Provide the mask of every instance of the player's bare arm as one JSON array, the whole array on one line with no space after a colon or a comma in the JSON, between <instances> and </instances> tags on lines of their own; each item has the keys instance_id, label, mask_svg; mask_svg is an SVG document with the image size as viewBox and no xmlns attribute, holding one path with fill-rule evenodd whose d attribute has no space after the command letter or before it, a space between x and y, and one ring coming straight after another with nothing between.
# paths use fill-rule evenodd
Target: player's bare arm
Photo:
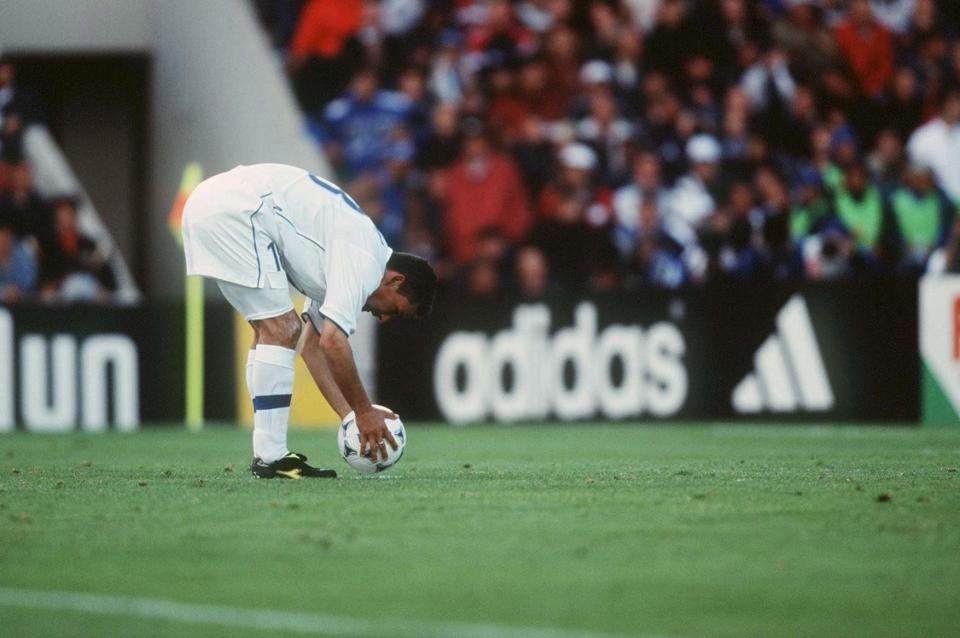
<instances>
[{"instance_id":1,"label":"player's bare arm","mask_svg":"<svg viewBox=\"0 0 960 638\"><path fill-rule=\"evenodd\" d=\"M350 406L334 380L325 356L320 347L319 340L320 336L310 321L305 321L306 327L303 340L301 354L313 379L321 393L342 421L351 411ZM398 419L398 414L381 408L387 419Z\"/></svg>"},{"instance_id":2,"label":"player's bare arm","mask_svg":"<svg viewBox=\"0 0 960 638\"><path fill-rule=\"evenodd\" d=\"M352 351L346 334L332 321L325 318L322 333L318 338L319 351L324 358L333 380L347 402L353 409L361 436L360 453L376 461L378 452L385 461L387 457L386 441L393 449L397 449L397 443L385 423L386 413L374 408L362 384L355 365Z\"/></svg>"},{"instance_id":3,"label":"player's bare arm","mask_svg":"<svg viewBox=\"0 0 960 638\"><path fill-rule=\"evenodd\" d=\"M351 410L350 405L337 385L331 372L324 353L320 346L320 335L310 321L305 321L305 333L301 353L305 363L320 392L338 415L341 420L345 418Z\"/></svg>"}]
</instances>

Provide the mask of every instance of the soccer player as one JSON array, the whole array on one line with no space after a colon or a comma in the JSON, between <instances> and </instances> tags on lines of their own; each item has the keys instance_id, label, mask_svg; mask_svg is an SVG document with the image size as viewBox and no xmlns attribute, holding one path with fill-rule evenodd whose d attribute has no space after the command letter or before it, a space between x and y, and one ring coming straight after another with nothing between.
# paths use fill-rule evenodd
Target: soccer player
<instances>
[{"instance_id":1,"label":"soccer player","mask_svg":"<svg viewBox=\"0 0 960 638\"><path fill-rule=\"evenodd\" d=\"M277 164L240 166L200 183L185 203L182 228L188 274L214 278L227 301L250 322L256 335L247 359L246 382L254 404L253 460L251 471L258 478L336 477L336 472L308 466L306 456L287 450L287 431L297 345L305 322L306 332L301 353L322 394L343 420L353 411L361 437L361 453L376 461L378 453L387 458L386 444L398 447L384 420L395 415L374 409L358 375L348 337L355 331L360 311L369 311L383 323L397 317L424 316L431 311L438 278L428 262L411 254L394 252L354 200L337 186L300 168ZM289 285L308 297L301 317L293 308Z\"/></svg>"}]
</instances>

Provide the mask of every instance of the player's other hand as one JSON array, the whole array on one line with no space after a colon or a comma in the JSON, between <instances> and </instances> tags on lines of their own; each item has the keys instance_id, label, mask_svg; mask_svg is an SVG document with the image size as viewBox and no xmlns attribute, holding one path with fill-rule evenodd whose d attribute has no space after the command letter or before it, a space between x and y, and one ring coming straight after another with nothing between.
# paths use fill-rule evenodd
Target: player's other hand
<instances>
[{"instance_id":1,"label":"player's other hand","mask_svg":"<svg viewBox=\"0 0 960 638\"><path fill-rule=\"evenodd\" d=\"M388 458L386 446L387 442L395 451L399 446L384 422L388 418L396 418L397 415L389 411L371 407L365 411L356 413L357 426L360 434L360 454L369 458L375 463L378 459L378 452L384 461Z\"/></svg>"}]
</instances>

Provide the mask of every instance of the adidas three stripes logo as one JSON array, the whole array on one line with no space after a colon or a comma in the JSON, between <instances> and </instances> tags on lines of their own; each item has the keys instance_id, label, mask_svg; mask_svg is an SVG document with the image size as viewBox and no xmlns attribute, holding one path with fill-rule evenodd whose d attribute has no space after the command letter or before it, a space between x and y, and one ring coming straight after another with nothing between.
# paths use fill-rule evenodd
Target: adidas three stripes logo
<instances>
[{"instance_id":1,"label":"adidas three stripes logo","mask_svg":"<svg viewBox=\"0 0 960 638\"><path fill-rule=\"evenodd\" d=\"M776 331L765 340L754 356L754 369L733 389L732 404L736 412L743 414L752 414L766 411L778 413L786 413L800 411L825 411L834 407L834 397L806 304L800 295L794 295L779 312L776 319Z\"/></svg>"}]
</instances>

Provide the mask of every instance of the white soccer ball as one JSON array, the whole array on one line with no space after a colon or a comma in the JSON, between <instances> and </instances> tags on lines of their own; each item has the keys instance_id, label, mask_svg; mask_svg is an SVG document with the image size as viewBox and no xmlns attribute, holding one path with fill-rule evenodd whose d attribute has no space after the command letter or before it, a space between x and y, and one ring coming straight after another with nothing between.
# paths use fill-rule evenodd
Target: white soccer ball
<instances>
[{"instance_id":1,"label":"white soccer ball","mask_svg":"<svg viewBox=\"0 0 960 638\"><path fill-rule=\"evenodd\" d=\"M381 472L388 469L397 463L403 455L406 442L406 435L404 426L400 419L385 419L385 423L393 435L398 445L395 451L387 441L385 445L388 455L387 459L383 460L378 453L378 459L375 463L368 458L360 455L360 436L354 413L350 412L343 421L338 431L338 447L341 455L348 464L363 474L371 474ZM378 405L374 405L375 408L392 412L388 409Z\"/></svg>"}]
</instances>

